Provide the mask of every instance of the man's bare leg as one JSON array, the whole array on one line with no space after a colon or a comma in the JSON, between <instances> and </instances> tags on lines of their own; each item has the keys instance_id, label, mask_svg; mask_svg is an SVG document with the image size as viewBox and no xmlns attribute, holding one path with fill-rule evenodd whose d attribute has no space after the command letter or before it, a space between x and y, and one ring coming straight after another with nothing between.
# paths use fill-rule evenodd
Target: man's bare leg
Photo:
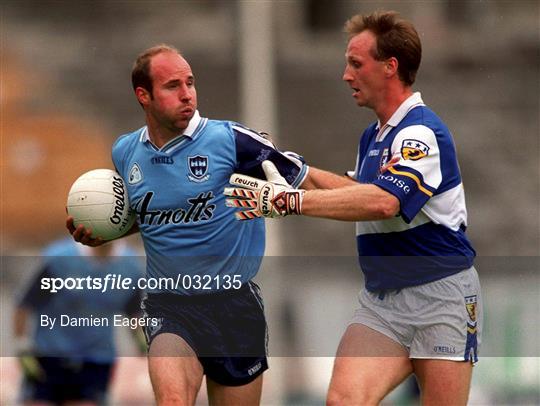
<instances>
[{"instance_id":1,"label":"man's bare leg","mask_svg":"<svg viewBox=\"0 0 540 406\"><path fill-rule=\"evenodd\" d=\"M207 388L209 400L209 404L213 406L236 406L240 405L245 406L256 406L260 404L262 389L263 375L261 375L248 384L240 386L227 386L221 385L207 378Z\"/></svg>"},{"instance_id":2,"label":"man's bare leg","mask_svg":"<svg viewBox=\"0 0 540 406\"><path fill-rule=\"evenodd\" d=\"M149 352L148 359L149 372L156 400L158 406L167 406L171 405L180 406L189 406L194 405L202 382L203 374L203 368L198 359L195 353L185 340L176 335L168 333L164 333L159 335L152 341Z\"/></svg>"},{"instance_id":3,"label":"man's bare leg","mask_svg":"<svg viewBox=\"0 0 540 406\"><path fill-rule=\"evenodd\" d=\"M442 406L446 405L451 406L458 406L467 404L472 374L472 366L471 362L430 359L414 359L412 361L421 391L422 406Z\"/></svg>"},{"instance_id":4,"label":"man's bare leg","mask_svg":"<svg viewBox=\"0 0 540 406\"><path fill-rule=\"evenodd\" d=\"M413 372L412 364L404 347L381 333L361 324L351 324L346 331L341 341L338 349L327 399L327 406L364 405L376 405L393 389Z\"/></svg>"}]
</instances>

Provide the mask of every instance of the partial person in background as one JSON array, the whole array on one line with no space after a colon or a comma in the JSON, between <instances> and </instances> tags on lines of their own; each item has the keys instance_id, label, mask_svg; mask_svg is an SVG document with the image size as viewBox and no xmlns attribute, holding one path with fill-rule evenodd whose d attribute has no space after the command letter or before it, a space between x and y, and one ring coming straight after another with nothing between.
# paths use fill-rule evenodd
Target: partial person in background
<instances>
[{"instance_id":1,"label":"partial person in background","mask_svg":"<svg viewBox=\"0 0 540 406\"><path fill-rule=\"evenodd\" d=\"M144 337L138 321L141 316L140 306L141 289L113 289L112 278L130 278L134 280L143 276L142 264L134 251L121 243L104 245L95 249L76 244L70 237L53 243L43 251L41 269L35 274L19 298L13 318L15 341L23 376L21 395L23 402L29 405L44 404L65 405L100 405L105 402L116 358L115 329L130 327L138 351L144 351Z\"/></svg>"},{"instance_id":2,"label":"partial person in background","mask_svg":"<svg viewBox=\"0 0 540 406\"><path fill-rule=\"evenodd\" d=\"M260 177L264 174L260 164L265 160L273 161L290 184L301 185L308 168L298 156L282 153L261 134L232 121L212 120L202 117L197 109L197 95L194 75L188 62L175 48L167 45L157 45L139 54L132 71L132 84L137 100L144 110L146 125L119 138L113 146L112 156L115 167L126 182L131 208L137 212L137 224L131 232L140 232L147 256L147 278L162 284L149 288L143 305L146 316L161 320L159 326L147 326L146 333L149 349L149 372L157 404L194 405L205 374L209 403L219 405L255 405L260 403L263 373L267 368L267 328L260 288L252 281L259 269L265 249L264 220L237 223L226 206L222 192L233 172ZM67 218L67 227L75 240L90 246L101 245L103 240L91 238L91 230L73 226L73 218Z\"/></svg>"},{"instance_id":3,"label":"partial person in background","mask_svg":"<svg viewBox=\"0 0 540 406\"><path fill-rule=\"evenodd\" d=\"M467 221L464 193L454 144L450 131L437 115L425 105L419 93L412 90L421 58L421 41L413 25L393 12L379 12L369 15L356 15L347 22L345 28L349 36L343 80L349 85L357 105L372 109L379 120L365 130L360 140L356 168L349 175L354 181L312 168L302 187L309 190L291 189L271 163L264 163L268 181L233 175L231 182L235 187L226 189L230 206L249 208L251 216L275 217L297 214L356 222L357 243L360 262L365 278L365 287L359 295L359 305L339 345L327 401L329 405L375 405L412 373L416 375L421 391L422 403L430 405L466 405L468 397L473 365L477 360L482 326L482 307L478 275L473 265L475 252L465 233Z\"/></svg>"}]
</instances>

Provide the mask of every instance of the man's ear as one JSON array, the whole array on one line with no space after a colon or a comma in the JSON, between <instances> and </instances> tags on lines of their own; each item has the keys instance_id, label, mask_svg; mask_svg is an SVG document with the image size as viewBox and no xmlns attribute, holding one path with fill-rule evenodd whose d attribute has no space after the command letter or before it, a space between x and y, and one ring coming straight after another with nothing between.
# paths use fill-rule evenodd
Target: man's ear
<instances>
[{"instance_id":1,"label":"man's ear","mask_svg":"<svg viewBox=\"0 0 540 406\"><path fill-rule=\"evenodd\" d=\"M151 99L151 95L150 94L147 90L142 87L137 87L135 90L135 94L139 102L143 107L149 104Z\"/></svg>"},{"instance_id":2,"label":"man's ear","mask_svg":"<svg viewBox=\"0 0 540 406\"><path fill-rule=\"evenodd\" d=\"M395 75L397 75L399 62L398 61L395 57L391 57L385 61L385 71L388 77Z\"/></svg>"}]
</instances>

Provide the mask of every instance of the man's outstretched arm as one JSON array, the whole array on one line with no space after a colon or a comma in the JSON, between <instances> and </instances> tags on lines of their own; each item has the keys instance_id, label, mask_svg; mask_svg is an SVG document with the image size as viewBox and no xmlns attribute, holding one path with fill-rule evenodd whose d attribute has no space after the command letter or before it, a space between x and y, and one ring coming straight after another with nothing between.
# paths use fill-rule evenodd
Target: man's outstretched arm
<instances>
[{"instance_id":1,"label":"man's outstretched arm","mask_svg":"<svg viewBox=\"0 0 540 406\"><path fill-rule=\"evenodd\" d=\"M301 183L301 188L306 190L321 189L333 189L358 184L355 180L345 175L338 175L334 173L320 169L310 166L308 174L306 178L302 184Z\"/></svg>"},{"instance_id":2,"label":"man's outstretched arm","mask_svg":"<svg viewBox=\"0 0 540 406\"><path fill-rule=\"evenodd\" d=\"M379 220L391 218L398 214L400 207L399 200L393 195L375 185L356 183L358 184L327 190L309 190L304 193L301 209L301 214L309 216L348 221L360 221Z\"/></svg>"},{"instance_id":3,"label":"man's outstretched arm","mask_svg":"<svg viewBox=\"0 0 540 406\"><path fill-rule=\"evenodd\" d=\"M248 217L237 214L237 218L243 220L261 216L268 217L281 217L293 214L299 214L348 221L379 220L394 217L399 211L400 207L399 200L392 194L375 185L369 184L361 184L324 171L317 172L301 186L312 186L316 183L317 175L320 183L332 184L338 188L332 189L320 189L308 190L292 188L279 173L271 162L265 160L263 167L268 180L257 179L237 174L232 174L230 182L234 187L225 189L224 193L228 196L227 202L228 206L241 208L253 215Z\"/></svg>"}]
</instances>

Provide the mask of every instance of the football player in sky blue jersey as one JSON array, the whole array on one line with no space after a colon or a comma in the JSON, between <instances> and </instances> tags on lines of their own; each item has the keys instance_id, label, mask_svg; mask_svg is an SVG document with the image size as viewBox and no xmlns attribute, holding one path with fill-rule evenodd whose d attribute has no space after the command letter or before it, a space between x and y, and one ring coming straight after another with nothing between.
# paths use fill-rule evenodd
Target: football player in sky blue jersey
<instances>
[{"instance_id":1,"label":"football player in sky blue jersey","mask_svg":"<svg viewBox=\"0 0 540 406\"><path fill-rule=\"evenodd\" d=\"M140 305L141 293L139 289L102 291L98 284L103 284L107 276L136 279L143 276L143 267L134 250L121 243L105 245L94 250L76 243L71 239L63 239L53 243L44 250L42 268L35 274L18 301L14 318L14 329L18 354L24 375L21 396L26 404L103 404L112 375L116 356L115 329L129 323L138 347L142 347L142 332L137 324L141 316ZM69 289L70 281L85 281L74 289ZM66 282L64 288L57 282ZM30 331L31 324L35 329Z\"/></svg>"},{"instance_id":2,"label":"football player in sky blue jersey","mask_svg":"<svg viewBox=\"0 0 540 406\"><path fill-rule=\"evenodd\" d=\"M393 11L364 15L356 15L348 21L345 28L349 35L343 79L350 87L357 105L374 110L378 121L367 128L360 139L356 168L347 179L312 168L302 190L290 187L271 163L263 163L268 182L236 174L231 177L232 188L225 189L229 206L247 209L251 216L275 217L297 214L357 222L356 232L360 264L365 277L365 288L359 295L360 304L343 337L338 350L328 396L328 405L377 404L395 387L413 372L417 375L423 404L463 405L467 403L473 363L477 361L477 352L482 328L482 308L478 276L473 264L475 252L465 233L467 218L463 188L452 136L443 122L424 103L419 93L411 90L421 59L421 40L412 24L400 18Z\"/></svg>"},{"instance_id":3,"label":"football player in sky blue jersey","mask_svg":"<svg viewBox=\"0 0 540 406\"><path fill-rule=\"evenodd\" d=\"M259 269L265 246L264 221L261 217L249 222L239 222L234 219L222 193L232 173L237 172L258 177L265 176L260 163L271 160L292 185L299 186L307 176L308 169L299 156L278 151L271 142L260 134L235 122L206 119L198 113L194 75L189 64L177 50L167 45L158 45L145 51L137 58L132 73L132 84L138 101L145 111L146 126L120 137L113 146L112 157L115 166L126 182L131 207L136 211L138 222L131 232L140 232L145 247L148 279L159 283L147 287L148 294L142 305L147 316L161 320L158 326L149 326L146 331L149 348L149 371L157 404L194 404L202 379L206 374L209 399L212 404L259 404L261 395L262 374L267 368L267 332L263 306L258 286L251 281ZM90 230L74 227L72 218L68 217L67 226L76 241L93 247L104 243L100 238L92 239Z\"/></svg>"}]
</instances>

